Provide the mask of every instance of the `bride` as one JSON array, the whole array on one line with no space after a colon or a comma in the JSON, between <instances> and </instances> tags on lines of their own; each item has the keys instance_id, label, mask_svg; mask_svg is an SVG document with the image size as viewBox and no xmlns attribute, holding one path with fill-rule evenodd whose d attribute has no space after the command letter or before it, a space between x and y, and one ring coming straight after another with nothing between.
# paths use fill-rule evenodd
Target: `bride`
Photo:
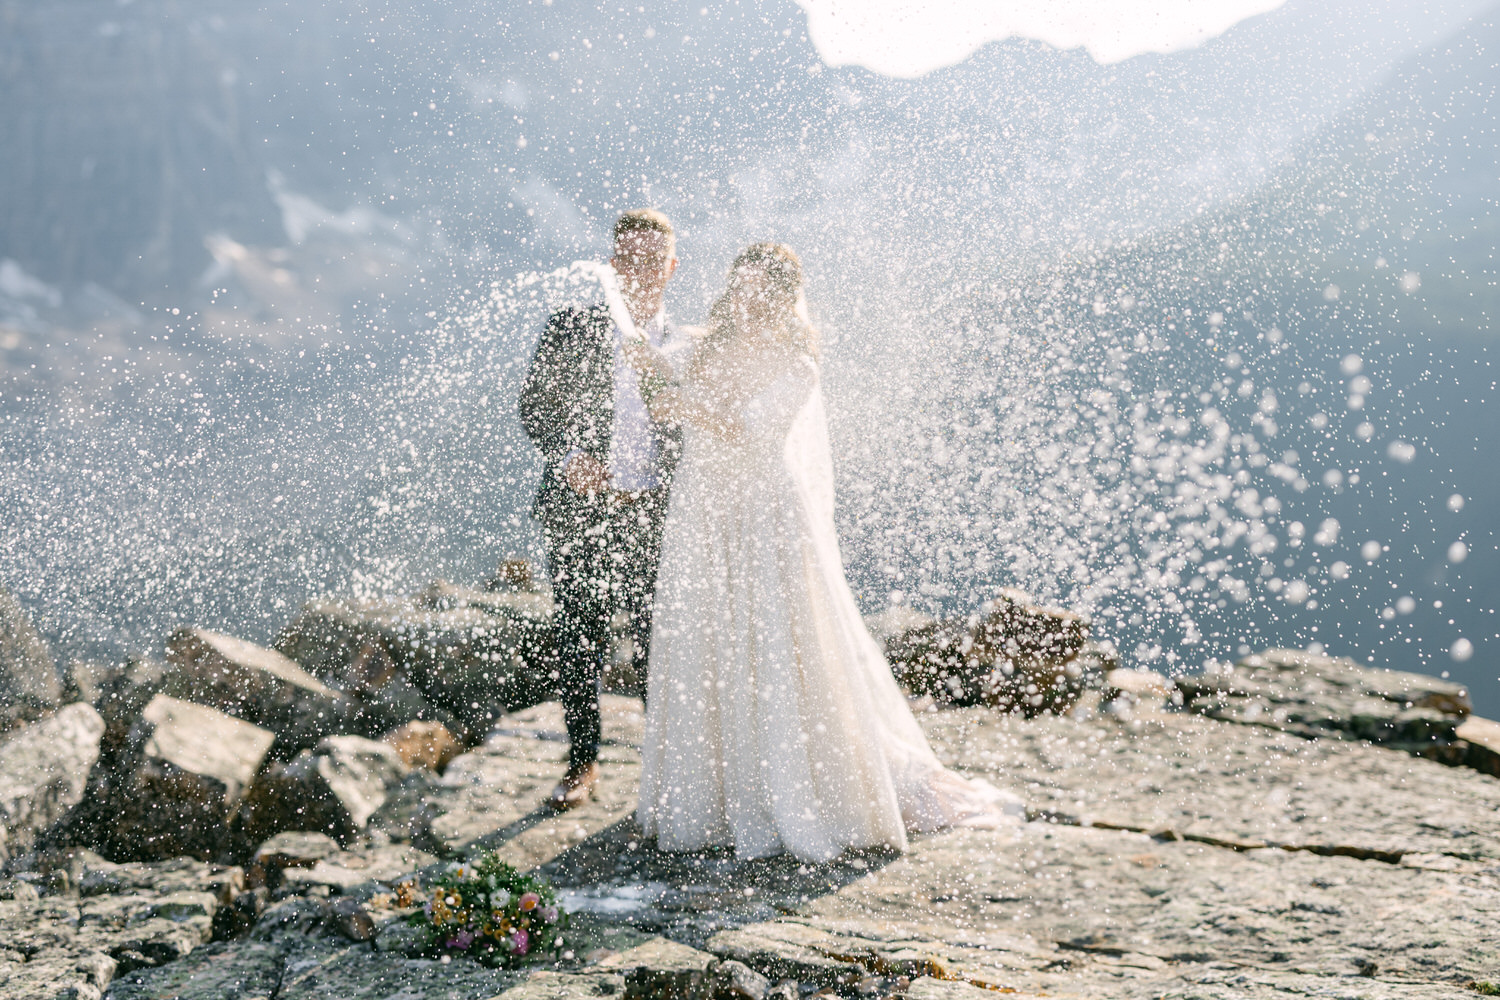
<instances>
[{"instance_id":1,"label":"bride","mask_svg":"<svg viewBox=\"0 0 1500 1000\"><path fill-rule=\"evenodd\" d=\"M805 861L826 862L849 848L906 848L908 831L929 831L958 823L987 826L1016 821L1020 801L941 767L861 617L844 575L833 519L832 466L819 383L816 334L807 318L799 259L786 245L764 243L748 247L732 263L727 289L712 307L707 335L678 367L642 342L629 348L654 416L684 427L684 447L667 515L654 611L638 822L663 850L682 851L729 845L744 859L789 852Z\"/></svg>"}]
</instances>

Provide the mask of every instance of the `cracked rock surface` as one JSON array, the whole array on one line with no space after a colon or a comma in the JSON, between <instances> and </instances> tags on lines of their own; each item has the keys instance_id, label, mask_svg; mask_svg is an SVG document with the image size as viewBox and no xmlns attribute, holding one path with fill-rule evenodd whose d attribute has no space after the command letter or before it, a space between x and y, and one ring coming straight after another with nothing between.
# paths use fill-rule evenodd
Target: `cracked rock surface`
<instances>
[{"instance_id":1,"label":"cracked rock surface","mask_svg":"<svg viewBox=\"0 0 1500 1000\"><path fill-rule=\"evenodd\" d=\"M116 866L83 852L36 863L0 887L0 996L150 998L445 998L691 1000L805 1000L816 994L854 999L979 1000L1000 991L1024 997L1231 998L1311 997L1383 1000L1477 996L1500 980L1500 781L1478 771L1347 738L1308 738L1262 725L1170 711L1023 719L980 707L921 713L921 721L948 764L1022 794L1034 820L1011 830L960 829L915 838L908 854L852 853L820 867L785 858L739 861L729 852L664 855L645 842L633 822L642 713L639 701L607 696L600 796L560 816L540 804L566 764L561 709L551 702L506 717L482 744L454 759L442 775L413 770L393 789L361 835L343 843L282 835L251 874L187 860ZM488 849L554 880L575 920L564 962L520 971L491 970L460 957L444 962L417 954L385 892L402 877Z\"/></svg>"}]
</instances>

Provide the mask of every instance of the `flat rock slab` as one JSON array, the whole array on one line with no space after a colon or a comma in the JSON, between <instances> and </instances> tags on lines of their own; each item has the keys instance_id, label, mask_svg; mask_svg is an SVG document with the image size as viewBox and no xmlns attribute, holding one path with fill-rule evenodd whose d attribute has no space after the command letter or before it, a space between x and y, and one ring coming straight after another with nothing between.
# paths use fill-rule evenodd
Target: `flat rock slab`
<instances>
[{"instance_id":1,"label":"flat rock slab","mask_svg":"<svg viewBox=\"0 0 1500 1000\"><path fill-rule=\"evenodd\" d=\"M8 990L30 982L44 969L57 976L49 986L54 992L32 994L52 997L72 981L88 989L103 989L117 973L175 962L210 940L217 899L211 892L186 891L178 893L138 893L77 898L46 898L35 901L0 901L0 983ZM24 996L25 992L6 992L5 996Z\"/></svg>"},{"instance_id":2,"label":"flat rock slab","mask_svg":"<svg viewBox=\"0 0 1500 1000\"><path fill-rule=\"evenodd\" d=\"M1063 718L1021 720L968 709L925 714L921 718L939 755L949 764L1021 794L1034 814L1047 814L1071 823L1107 825L1248 846L1275 844L1326 852L1387 857L1443 855L1466 859L1500 859L1500 781L1466 768L1448 766L1399 751L1341 740L1305 739L1258 726L1235 725L1182 713L1143 714L1130 724Z\"/></svg>"},{"instance_id":3,"label":"flat rock slab","mask_svg":"<svg viewBox=\"0 0 1500 1000\"><path fill-rule=\"evenodd\" d=\"M1008 831L958 830L914 838L909 853L853 852L828 865L805 865L790 857L742 861L726 850L670 855L654 850L633 824L641 717L639 701L606 698L603 782L599 799L572 813L553 814L538 805L563 768L566 746L558 706L547 703L511 717L480 746L454 759L445 774L410 773L370 823L435 855L460 857L489 848L552 879L577 921L568 963L553 972L497 973L461 959L439 966L384 947L333 939L326 917L340 900L292 897L275 904L242 942L194 948L177 965L183 969L254 945L281 950L277 997L464 997L540 1000L626 995L655 996L649 970L689 973L675 1000L712 992L698 973L732 961L771 981L790 975L810 989L913 979L907 1000L981 1000L977 990L1046 997L1221 998L1304 996L1396 1000L1477 995L1464 984L1500 981L1500 780L1356 740L1317 739L1190 714L1142 711L1133 719L1002 716L980 707L919 716L944 760L1022 795L1036 820ZM3 901L27 909L25 952L0 936L0 952L75 962L110 943L87 935L111 913L144 923L207 904L185 897L85 911L88 900ZM305 890L368 903L369 886L324 880ZM376 848L334 851L328 843L300 874ZM119 973L144 982L171 969ZM268 959L246 950L247 970Z\"/></svg>"},{"instance_id":4,"label":"flat rock slab","mask_svg":"<svg viewBox=\"0 0 1500 1000\"><path fill-rule=\"evenodd\" d=\"M39 834L82 800L87 776L98 759L105 723L91 706L77 702L62 709L50 718L11 734L0 746L0 864L31 847Z\"/></svg>"},{"instance_id":5,"label":"flat rock slab","mask_svg":"<svg viewBox=\"0 0 1500 1000\"><path fill-rule=\"evenodd\" d=\"M375 882L392 887L401 879L418 870L436 863L437 857L405 844L391 844L375 846L365 846L317 860L309 867L287 868L282 871L282 884L290 888L325 886L338 893L352 893Z\"/></svg>"},{"instance_id":6,"label":"flat rock slab","mask_svg":"<svg viewBox=\"0 0 1500 1000\"><path fill-rule=\"evenodd\" d=\"M271 1000L276 996L285 962L285 949L276 945L250 941L232 943L218 942L203 947L181 961L157 968L139 970L117 977L106 994L107 1000Z\"/></svg>"},{"instance_id":7,"label":"flat rock slab","mask_svg":"<svg viewBox=\"0 0 1500 1000\"><path fill-rule=\"evenodd\" d=\"M600 968L621 970L624 974L626 996L632 1000L709 1000L713 990L713 974L719 962L715 956L664 938L655 938L608 957L599 963Z\"/></svg>"},{"instance_id":8,"label":"flat rock slab","mask_svg":"<svg viewBox=\"0 0 1500 1000\"><path fill-rule=\"evenodd\" d=\"M324 958L300 958L294 954L287 962L276 1000L416 1000L490 1000L525 978L526 973L492 969L463 958L445 962L371 951L368 947L351 947Z\"/></svg>"},{"instance_id":9,"label":"flat rock slab","mask_svg":"<svg viewBox=\"0 0 1500 1000\"><path fill-rule=\"evenodd\" d=\"M392 801L372 819L372 825L396 837L412 837L416 846L440 855L456 856L482 850L499 850L504 860L524 870L544 862L634 812L639 770L638 747L643 718L640 700L605 694L601 700L605 737L599 758L606 777L596 798L580 808L559 815L545 806L545 799L566 769L567 744L560 705L551 701L511 716L479 747L454 759L439 778L422 772L410 786L392 793Z\"/></svg>"},{"instance_id":10,"label":"flat rock slab","mask_svg":"<svg viewBox=\"0 0 1500 1000\"><path fill-rule=\"evenodd\" d=\"M1232 665L1177 679L1189 709L1229 721L1266 726L1302 735L1366 740L1421 752L1439 751L1457 742L1456 730L1473 709L1467 692L1461 685L1425 675L1363 667L1352 660L1317 655L1295 650L1271 650Z\"/></svg>"},{"instance_id":11,"label":"flat rock slab","mask_svg":"<svg viewBox=\"0 0 1500 1000\"><path fill-rule=\"evenodd\" d=\"M1371 861L1268 849L1244 852L1186 842L1160 841L1140 834L1031 823L1012 841L981 831L957 831L924 840L908 855L779 921L742 928L739 932L770 940L783 939L826 955L844 954L868 968L905 954L935 961L937 974L985 986L1047 992L1090 992L1067 986L1069 979L1091 981L1096 992L1119 980L1170 978L1184 970L1220 963L1325 977L1372 976L1388 981L1450 990L1472 979L1492 979L1500 968L1500 872L1442 873Z\"/></svg>"},{"instance_id":12,"label":"flat rock slab","mask_svg":"<svg viewBox=\"0 0 1500 1000\"><path fill-rule=\"evenodd\" d=\"M616 973L575 973L546 971L532 972L524 981L501 994L502 1000L594 1000L601 997L612 997L623 998L626 989L624 977Z\"/></svg>"}]
</instances>

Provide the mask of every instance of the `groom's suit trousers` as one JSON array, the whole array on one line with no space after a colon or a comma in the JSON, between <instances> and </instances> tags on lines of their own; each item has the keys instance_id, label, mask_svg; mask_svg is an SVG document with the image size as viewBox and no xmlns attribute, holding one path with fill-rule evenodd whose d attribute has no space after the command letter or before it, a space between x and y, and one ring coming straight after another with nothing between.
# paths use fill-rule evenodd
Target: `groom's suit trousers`
<instances>
[{"instance_id":1,"label":"groom's suit trousers","mask_svg":"<svg viewBox=\"0 0 1500 1000\"><path fill-rule=\"evenodd\" d=\"M544 531L557 606L555 620L559 698L564 706L574 767L590 763L597 757L600 729L598 694L605 658L611 651L611 619L623 611L630 622L638 674L644 678L650 631L650 613L668 488L681 445L677 428L658 426L657 480L662 486L629 503L577 495L566 482L563 466L575 451L585 451L607 465L612 445L615 394L613 321L603 304L583 309L563 309L549 317L518 400L522 426L547 460L532 512Z\"/></svg>"},{"instance_id":2,"label":"groom's suit trousers","mask_svg":"<svg viewBox=\"0 0 1500 1000\"><path fill-rule=\"evenodd\" d=\"M597 521L562 532L545 531L556 606L555 630L558 658L558 694L563 706L570 745L570 767L580 767L596 761L601 735L599 704L600 684L607 657L612 656L613 621L617 613L624 617L636 675L644 682L648 666L652 607L667 501L667 490L659 488L634 495L634 499L609 503L607 513Z\"/></svg>"}]
</instances>

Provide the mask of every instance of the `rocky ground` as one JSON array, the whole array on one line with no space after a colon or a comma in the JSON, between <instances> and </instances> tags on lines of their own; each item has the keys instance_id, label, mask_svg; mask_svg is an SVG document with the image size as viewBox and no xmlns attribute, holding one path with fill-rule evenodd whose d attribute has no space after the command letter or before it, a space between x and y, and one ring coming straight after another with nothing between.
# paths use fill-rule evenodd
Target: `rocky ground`
<instances>
[{"instance_id":1,"label":"rocky ground","mask_svg":"<svg viewBox=\"0 0 1500 1000\"><path fill-rule=\"evenodd\" d=\"M208 997L588 997L630 991L697 960L706 971L685 996L730 991L725 964L738 961L771 985L794 979L799 992L965 998L976 988L1036 996L1413 998L1476 995L1500 978L1500 783L1485 774L1365 743L1319 739L1140 706L1126 720L1110 714L1025 719L976 708L929 711L922 718L950 764L1022 793L1036 818L1012 831L958 830L917 839L907 855L854 855L822 868L783 860L738 862L729 854L662 855L641 840L631 818L638 772L639 702L607 697L605 782L597 802L560 817L538 807L565 760L560 711L551 702L518 714L438 776L414 771L371 822L370 832L344 848L316 835L290 834L259 850L250 881L275 886L258 920L233 909L246 884L246 870L184 860L115 866L79 851L40 877L9 881L0 924L0 995L11 996ZM493 848L521 867L541 866L579 917L571 961L527 973L496 972L459 958L443 963L411 955L407 928L376 896L405 872Z\"/></svg>"},{"instance_id":2,"label":"rocky ground","mask_svg":"<svg viewBox=\"0 0 1500 1000\"><path fill-rule=\"evenodd\" d=\"M156 690L127 733L85 701L38 715L0 743L0 810L8 859L0 886L0 997L489 999L552 1000L619 995L656 1000L802 1000L815 994L861 1000L980 1000L987 995L1148 998L1419 998L1500 993L1500 787L1486 722L1468 718L1464 692L1435 678L1365 670L1347 661L1276 651L1226 670L1178 681L1126 670L1069 697L1067 715L999 710L992 699L965 706L919 702L921 722L949 765L1024 796L1031 820L1008 830L961 829L916 838L907 854L860 853L817 867L786 858L743 862L724 852L668 856L644 842L633 822L643 707L633 697L605 696L604 780L597 800L561 816L540 806L567 755L560 708L552 701L501 713L485 733L443 750L306 731L306 713L245 708L272 729L223 713L224 740L259 762L199 760L183 742L209 709ZM553 880L574 920L563 961L513 972L423 954L389 892L402 878L435 876L445 862L492 850ZM125 861L108 839L79 839L107 822L79 823L93 793L119 805L120 784L216 820L216 835L152 843L188 856ZM245 664L259 657L331 706L346 696L253 651L223 647Z\"/></svg>"}]
</instances>

